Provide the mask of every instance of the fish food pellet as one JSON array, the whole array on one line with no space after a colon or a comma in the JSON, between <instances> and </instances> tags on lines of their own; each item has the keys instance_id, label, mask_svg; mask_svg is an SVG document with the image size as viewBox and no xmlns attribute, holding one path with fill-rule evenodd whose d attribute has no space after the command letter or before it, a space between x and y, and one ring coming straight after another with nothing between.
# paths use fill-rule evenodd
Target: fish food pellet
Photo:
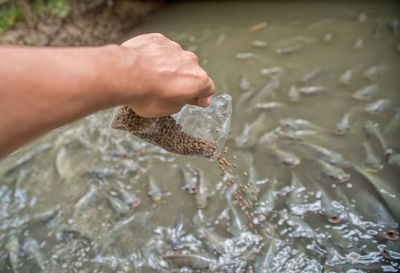
<instances>
[{"instance_id":1,"label":"fish food pellet","mask_svg":"<svg viewBox=\"0 0 400 273\"><path fill-rule=\"evenodd\" d=\"M216 152L218 147L218 143L206 139L189 135L182 131L182 126L176 122L174 118L170 116L157 118L145 118L138 115L127 105L123 105L118 110L111 124L111 128L128 131L134 135L148 142L159 146L171 152L183 155L189 155L202 156L208 158L212 158Z\"/></svg>"},{"instance_id":2,"label":"fish food pellet","mask_svg":"<svg viewBox=\"0 0 400 273\"><path fill-rule=\"evenodd\" d=\"M248 174L245 170L243 173L244 176L248 176Z\"/></svg>"}]
</instances>

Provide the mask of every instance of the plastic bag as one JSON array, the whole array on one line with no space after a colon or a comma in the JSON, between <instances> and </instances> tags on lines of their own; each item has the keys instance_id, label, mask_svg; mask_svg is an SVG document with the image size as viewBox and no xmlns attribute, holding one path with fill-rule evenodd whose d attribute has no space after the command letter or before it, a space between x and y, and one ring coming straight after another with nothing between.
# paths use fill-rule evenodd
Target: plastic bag
<instances>
[{"instance_id":1,"label":"plastic bag","mask_svg":"<svg viewBox=\"0 0 400 273\"><path fill-rule=\"evenodd\" d=\"M230 119L232 111L232 99L228 94L223 94L212 98L210 106L206 108L203 108L191 105L185 105L180 112L171 116L156 118L144 118L138 115L127 105L123 105L119 107L113 117L111 124L111 128L127 131L140 138L148 142L161 147L168 151L183 155L188 155L204 157L213 160L220 151L223 146L228 134L230 127Z\"/></svg>"}]
</instances>

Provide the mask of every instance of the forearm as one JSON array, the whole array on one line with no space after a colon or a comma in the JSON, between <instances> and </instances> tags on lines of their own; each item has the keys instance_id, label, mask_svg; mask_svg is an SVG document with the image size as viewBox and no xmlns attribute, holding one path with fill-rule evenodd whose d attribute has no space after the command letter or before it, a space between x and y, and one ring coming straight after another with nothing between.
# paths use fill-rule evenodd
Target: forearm
<instances>
[{"instance_id":1,"label":"forearm","mask_svg":"<svg viewBox=\"0 0 400 273\"><path fill-rule=\"evenodd\" d=\"M0 47L0 158L32 139L48 131L97 111L111 107L122 103L121 99L117 94L112 92L112 80L104 80L107 76L113 78L113 68L116 63L117 46L108 46L104 47L82 48L52 48Z\"/></svg>"}]
</instances>

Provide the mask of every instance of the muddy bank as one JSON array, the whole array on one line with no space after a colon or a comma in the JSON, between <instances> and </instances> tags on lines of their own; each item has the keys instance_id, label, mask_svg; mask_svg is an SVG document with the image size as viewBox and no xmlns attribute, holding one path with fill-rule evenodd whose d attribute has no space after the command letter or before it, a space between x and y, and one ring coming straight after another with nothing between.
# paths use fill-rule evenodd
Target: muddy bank
<instances>
[{"instance_id":1,"label":"muddy bank","mask_svg":"<svg viewBox=\"0 0 400 273\"><path fill-rule=\"evenodd\" d=\"M73 46L100 45L110 43L120 42L120 37L122 37L134 27L144 22L152 12L166 6L166 1L144 1L122 0L99 0L89 1L73 0L69 3L71 12L67 17L63 19L53 16L49 16L38 18L38 22L34 30L30 30L25 22L20 22L13 28L0 35L0 44L12 44L42 46Z\"/></svg>"}]
</instances>

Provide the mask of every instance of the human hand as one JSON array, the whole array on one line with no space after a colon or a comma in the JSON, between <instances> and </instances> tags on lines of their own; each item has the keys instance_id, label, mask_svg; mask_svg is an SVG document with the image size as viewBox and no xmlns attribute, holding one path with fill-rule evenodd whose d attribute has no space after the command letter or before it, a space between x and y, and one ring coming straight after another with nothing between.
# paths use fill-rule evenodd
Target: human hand
<instances>
[{"instance_id":1,"label":"human hand","mask_svg":"<svg viewBox=\"0 0 400 273\"><path fill-rule=\"evenodd\" d=\"M123 61L123 68L118 77L120 88L119 88L124 95L125 104L129 104L138 114L144 117L155 117L166 116L178 112L186 104L191 104L206 108L211 102L210 96L215 92L215 86L213 81L199 65L197 56L192 52L183 50L181 46L175 42L158 33L151 33L137 36L121 44Z\"/></svg>"}]
</instances>

